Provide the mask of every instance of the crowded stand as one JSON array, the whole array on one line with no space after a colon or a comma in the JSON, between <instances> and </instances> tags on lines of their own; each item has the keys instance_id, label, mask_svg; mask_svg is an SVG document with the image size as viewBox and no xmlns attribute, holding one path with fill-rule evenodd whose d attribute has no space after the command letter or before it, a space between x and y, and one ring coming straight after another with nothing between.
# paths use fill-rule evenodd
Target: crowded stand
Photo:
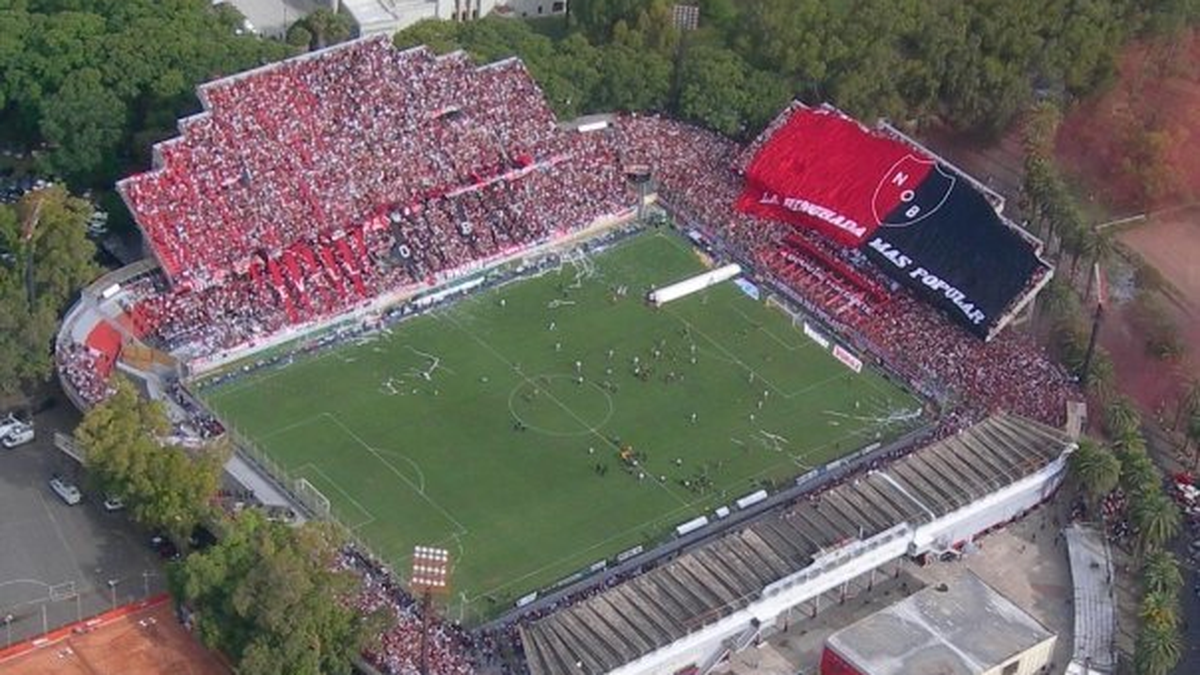
<instances>
[{"instance_id":1,"label":"crowded stand","mask_svg":"<svg viewBox=\"0 0 1200 675\"><path fill-rule=\"evenodd\" d=\"M112 370L104 366L105 362L102 354L91 347L75 342L70 342L59 345L56 351L57 370L86 403L92 405L100 402L115 391L108 380Z\"/></svg>"},{"instance_id":2,"label":"crowded stand","mask_svg":"<svg viewBox=\"0 0 1200 675\"><path fill-rule=\"evenodd\" d=\"M442 675L466 675L476 671L468 654L476 654L485 659L489 654L486 643L479 643L459 626L435 618L430 621L428 636L428 672L422 669L421 655L422 631L426 629L418 603L389 573L382 565L352 547L341 550L336 565L338 569L354 571L361 579L359 592L354 601L356 609L365 615L383 611L393 624L363 656L376 668L387 675L416 675L422 671Z\"/></svg>"},{"instance_id":3,"label":"crowded stand","mask_svg":"<svg viewBox=\"0 0 1200 675\"><path fill-rule=\"evenodd\" d=\"M396 51L385 38L362 40L204 85L199 92L207 110L180 122L181 135L156 147L156 169L125 180L118 186L157 257L171 289L147 295L128 309L149 342L186 360L251 344L280 330L335 316L391 291L436 283L467 269L580 228L626 207L629 197L607 138L562 130L521 62L516 58L476 68L461 52L439 57L424 48Z\"/></svg>"},{"instance_id":4,"label":"crowded stand","mask_svg":"<svg viewBox=\"0 0 1200 675\"><path fill-rule=\"evenodd\" d=\"M157 147L155 170L122 181L120 188L170 279L176 283L202 288L277 258L296 244L318 245L367 228L391 212L421 210L428 201L495 181L521 183L520 176L551 166L549 184L518 191L526 193L566 187L570 194L587 193L596 203L582 215L597 218L623 190L610 164L581 150L577 135L559 129L538 88L518 59L477 68L461 53L438 57L425 48L396 51L385 38L363 40L204 85L199 91L207 110L182 122L180 136ZM600 185L575 186L572 178L601 176ZM559 218L567 226L576 225L568 213ZM448 262L463 262L449 252Z\"/></svg>"}]
</instances>

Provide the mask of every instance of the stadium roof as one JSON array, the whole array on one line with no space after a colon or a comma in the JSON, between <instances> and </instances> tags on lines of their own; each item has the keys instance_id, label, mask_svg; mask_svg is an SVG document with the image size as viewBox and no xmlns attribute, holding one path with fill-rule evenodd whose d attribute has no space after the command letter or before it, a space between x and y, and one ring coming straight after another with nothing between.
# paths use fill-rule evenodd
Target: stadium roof
<instances>
[{"instance_id":1,"label":"stadium roof","mask_svg":"<svg viewBox=\"0 0 1200 675\"><path fill-rule=\"evenodd\" d=\"M859 672L869 675L912 675L932 673L943 675L975 675L989 671L1055 636L1032 617L972 574L967 573L944 586L930 587L836 632L828 638L826 645Z\"/></svg>"},{"instance_id":2,"label":"stadium roof","mask_svg":"<svg viewBox=\"0 0 1200 675\"><path fill-rule=\"evenodd\" d=\"M1072 445L1070 439L1059 430L1019 417L1001 413L949 438L926 447L781 512L777 512L689 552L664 565L561 610L522 629L522 641L532 675L549 675L566 672L594 674L608 672L665 646L756 601L767 586L811 565L814 559L852 541L869 539L902 523L923 524L954 511L1042 469Z\"/></svg>"}]
</instances>

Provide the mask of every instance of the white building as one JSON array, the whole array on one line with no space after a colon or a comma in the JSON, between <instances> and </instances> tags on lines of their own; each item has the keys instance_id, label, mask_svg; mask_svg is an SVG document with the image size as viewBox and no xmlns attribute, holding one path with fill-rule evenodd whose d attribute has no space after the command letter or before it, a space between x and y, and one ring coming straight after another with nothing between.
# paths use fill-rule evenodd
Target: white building
<instances>
[{"instance_id":1,"label":"white building","mask_svg":"<svg viewBox=\"0 0 1200 675\"><path fill-rule=\"evenodd\" d=\"M424 19L437 19L455 21L467 21L476 20L494 12L505 16L530 18L565 13L568 0L341 0L341 5L355 20L362 36L394 33Z\"/></svg>"},{"instance_id":2,"label":"white building","mask_svg":"<svg viewBox=\"0 0 1200 675\"><path fill-rule=\"evenodd\" d=\"M835 632L826 640L820 671L825 675L1035 675L1050 664L1057 637L1031 616L971 573L967 573L942 586L930 587Z\"/></svg>"},{"instance_id":3,"label":"white building","mask_svg":"<svg viewBox=\"0 0 1200 675\"><path fill-rule=\"evenodd\" d=\"M1019 516L1051 496L1065 476L1067 457L1076 446L1064 432L1012 415L998 414L964 431L749 524L679 556L672 561L521 628L521 638L532 675L598 674L641 675L686 672L704 675L727 656L753 644L763 630L800 605L818 612L822 597L836 594L904 557L948 554L980 533Z\"/></svg>"}]
</instances>

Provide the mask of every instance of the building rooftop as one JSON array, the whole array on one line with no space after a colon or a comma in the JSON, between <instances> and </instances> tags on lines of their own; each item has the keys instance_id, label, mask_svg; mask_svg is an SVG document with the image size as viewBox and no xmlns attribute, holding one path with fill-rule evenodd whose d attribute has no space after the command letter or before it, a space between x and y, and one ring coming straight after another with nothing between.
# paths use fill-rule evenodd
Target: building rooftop
<instances>
[{"instance_id":1,"label":"building rooftop","mask_svg":"<svg viewBox=\"0 0 1200 675\"><path fill-rule=\"evenodd\" d=\"M940 675L978 675L1002 664L1055 636L1029 615L972 574L967 573L947 585L927 588L893 605L838 631L829 637L826 644L860 672L876 675L914 675L936 673Z\"/></svg>"},{"instance_id":2,"label":"building rooftop","mask_svg":"<svg viewBox=\"0 0 1200 675\"><path fill-rule=\"evenodd\" d=\"M1080 672L1095 673L1114 673L1118 664L1114 649L1116 631L1115 606L1112 563L1104 533L1089 527L1075 525L1064 529L1072 575L1075 619L1072 665Z\"/></svg>"},{"instance_id":3,"label":"building rooftop","mask_svg":"<svg viewBox=\"0 0 1200 675\"><path fill-rule=\"evenodd\" d=\"M812 565L823 556L853 542L868 539L905 522L916 527L954 511L1042 469L1072 445L1063 432L1021 417L999 413L972 427L780 511L774 512L639 576L565 608L520 630L531 675L547 675L566 672L589 674L608 672L665 646L758 600L766 587Z\"/></svg>"}]
</instances>

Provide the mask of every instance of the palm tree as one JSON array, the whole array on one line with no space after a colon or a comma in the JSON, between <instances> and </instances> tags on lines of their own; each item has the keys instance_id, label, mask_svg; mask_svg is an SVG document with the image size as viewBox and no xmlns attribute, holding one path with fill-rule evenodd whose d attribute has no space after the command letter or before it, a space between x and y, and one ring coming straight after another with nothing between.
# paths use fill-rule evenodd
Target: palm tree
<instances>
[{"instance_id":1,"label":"palm tree","mask_svg":"<svg viewBox=\"0 0 1200 675\"><path fill-rule=\"evenodd\" d=\"M1131 432L1115 436L1112 440L1111 446L1118 458L1124 461L1124 457L1130 454L1145 454L1146 448L1146 444L1145 439L1140 432Z\"/></svg>"},{"instance_id":2,"label":"palm tree","mask_svg":"<svg viewBox=\"0 0 1200 675\"><path fill-rule=\"evenodd\" d=\"M1105 410L1105 428L1110 436L1115 437L1138 431L1141 425L1140 415L1134 402L1126 396L1120 396L1109 403Z\"/></svg>"},{"instance_id":3,"label":"palm tree","mask_svg":"<svg viewBox=\"0 0 1200 675\"><path fill-rule=\"evenodd\" d=\"M1041 101L1033 106L1025 120L1023 146L1028 155L1045 158L1054 156L1054 145L1057 132L1062 120L1062 113L1060 109L1053 101Z\"/></svg>"},{"instance_id":4,"label":"palm tree","mask_svg":"<svg viewBox=\"0 0 1200 675\"><path fill-rule=\"evenodd\" d=\"M1070 270L1068 279L1073 284L1076 278L1078 262L1083 250L1086 229L1076 207L1072 204L1060 208L1055 220L1055 232L1059 235L1061 246L1059 253L1060 257L1058 261L1061 265L1061 256L1065 253L1071 256Z\"/></svg>"},{"instance_id":5,"label":"palm tree","mask_svg":"<svg viewBox=\"0 0 1200 675\"><path fill-rule=\"evenodd\" d=\"M1143 598L1139 610L1139 617L1142 621L1144 626L1151 627L1164 627L1177 628L1179 619L1178 597L1173 593L1147 592Z\"/></svg>"},{"instance_id":6,"label":"palm tree","mask_svg":"<svg viewBox=\"0 0 1200 675\"><path fill-rule=\"evenodd\" d=\"M1171 552L1163 550L1149 552L1143 561L1142 570L1142 580L1148 594L1159 594L1174 597L1183 586L1184 580L1177 559Z\"/></svg>"},{"instance_id":7,"label":"palm tree","mask_svg":"<svg viewBox=\"0 0 1200 675\"><path fill-rule=\"evenodd\" d=\"M1144 451L1123 453L1120 458L1121 462L1121 472L1120 483L1127 493L1135 496L1145 494L1159 488L1161 477L1149 456Z\"/></svg>"},{"instance_id":8,"label":"palm tree","mask_svg":"<svg viewBox=\"0 0 1200 675\"><path fill-rule=\"evenodd\" d=\"M1176 414L1172 426L1172 431L1178 431L1185 418L1190 418L1200 412L1200 379L1191 379L1180 397L1177 406Z\"/></svg>"},{"instance_id":9,"label":"palm tree","mask_svg":"<svg viewBox=\"0 0 1200 675\"><path fill-rule=\"evenodd\" d=\"M1109 399L1115 393L1115 369L1112 361L1107 351L1097 346L1092 360L1087 379L1087 388L1089 393L1101 401Z\"/></svg>"},{"instance_id":10,"label":"palm tree","mask_svg":"<svg viewBox=\"0 0 1200 675\"><path fill-rule=\"evenodd\" d=\"M1084 493L1090 506L1096 506L1103 497L1117 487L1121 474L1121 464L1113 454L1092 440L1084 438L1080 441L1079 446L1069 457L1070 468L1080 488Z\"/></svg>"},{"instance_id":11,"label":"palm tree","mask_svg":"<svg viewBox=\"0 0 1200 675\"><path fill-rule=\"evenodd\" d=\"M1180 637L1177 628L1172 626L1152 625L1145 625L1139 633L1136 641L1134 659L1136 672L1140 675L1166 675L1178 662L1182 653Z\"/></svg>"},{"instance_id":12,"label":"palm tree","mask_svg":"<svg viewBox=\"0 0 1200 675\"><path fill-rule=\"evenodd\" d=\"M1160 489L1147 492L1136 497L1132 506L1131 519L1137 531L1141 550L1145 552L1159 549L1179 533L1181 518L1177 507Z\"/></svg>"},{"instance_id":13,"label":"palm tree","mask_svg":"<svg viewBox=\"0 0 1200 675\"><path fill-rule=\"evenodd\" d=\"M1192 473L1196 473L1197 463L1200 463L1200 413L1195 413L1190 419L1186 433L1186 445L1196 445L1196 455L1195 453L1192 469Z\"/></svg>"},{"instance_id":14,"label":"palm tree","mask_svg":"<svg viewBox=\"0 0 1200 675\"><path fill-rule=\"evenodd\" d=\"M1055 321L1078 315L1079 311L1079 303L1078 298L1067 282L1055 276L1038 296L1040 307L1037 316L1053 318Z\"/></svg>"}]
</instances>

